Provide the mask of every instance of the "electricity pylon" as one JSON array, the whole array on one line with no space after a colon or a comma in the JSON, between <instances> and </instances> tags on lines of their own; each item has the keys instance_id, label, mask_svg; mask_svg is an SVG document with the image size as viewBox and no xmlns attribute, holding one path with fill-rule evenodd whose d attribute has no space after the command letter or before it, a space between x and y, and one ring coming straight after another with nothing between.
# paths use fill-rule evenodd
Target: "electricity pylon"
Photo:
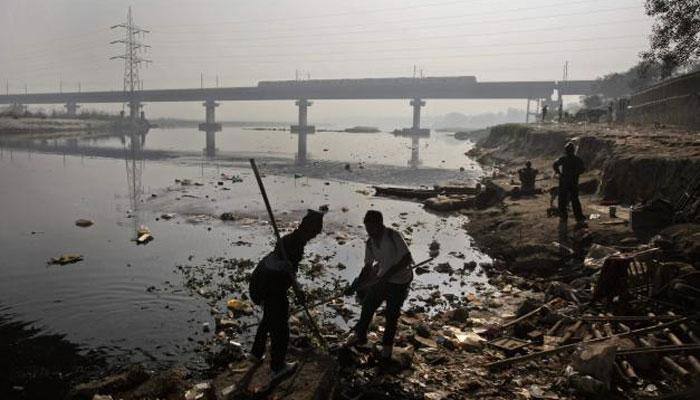
<instances>
[{"instance_id":1,"label":"electricity pylon","mask_svg":"<svg viewBox=\"0 0 700 400\"><path fill-rule=\"evenodd\" d=\"M128 93L129 103L131 110L131 116L133 119L138 112L140 105L135 99L134 92L142 89L143 85L138 73L141 65L152 61L139 56L151 47L140 41L148 31L141 28L134 24L131 8L129 6L126 22L109 27L112 29L121 28L125 29L125 35L123 39L113 41L109 44L124 44L124 54L116 56L110 57L110 60L117 59L124 59L124 67L123 90Z\"/></svg>"}]
</instances>

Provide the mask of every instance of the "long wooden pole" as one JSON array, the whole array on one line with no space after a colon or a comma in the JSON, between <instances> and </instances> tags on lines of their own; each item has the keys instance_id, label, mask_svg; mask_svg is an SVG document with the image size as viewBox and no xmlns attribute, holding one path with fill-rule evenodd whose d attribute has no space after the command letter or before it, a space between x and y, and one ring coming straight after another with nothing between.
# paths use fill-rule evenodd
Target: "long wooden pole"
<instances>
[{"instance_id":1,"label":"long wooden pole","mask_svg":"<svg viewBox=\"0 0 700 400\"><path fill-rule=\"evenodd\" d=\"M252 168L262 195L274 232L276 238L277 244L280 249L283 258L290 268L288 272L290 275L292 283L292 288L298 303L302 306L303 310L306 315L309 326L324 351L328 351L328 346L306 304L305 297L302 290L297 281L295 276L291 276L291 264L287 256L274 216L262 179L254 159L250 158L250 163Z\"/></svg>"}]
</instances>

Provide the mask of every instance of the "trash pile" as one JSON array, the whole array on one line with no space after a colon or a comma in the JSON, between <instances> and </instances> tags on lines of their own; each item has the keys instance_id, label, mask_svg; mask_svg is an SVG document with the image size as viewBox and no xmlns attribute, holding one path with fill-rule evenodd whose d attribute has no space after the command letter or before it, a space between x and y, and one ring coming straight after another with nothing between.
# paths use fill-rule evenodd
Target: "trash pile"
<instances>
[{"instance_id":1,"label":"trash pile","mask_svg":"<svg viewBox=\"0 0 700 400\"><path fill-rule=\"evenodd\" d=\"M416 283L413 291L421 290L403 309L391 361L383 361L379 352L384 319L380 311L371 326L367 346L345 347L349 324L359 315L355 299L338 295L347 282L335 277L309 293L308 304L331 351L324 353L317 348L299 307L292 305L290 358L301 362L295 376L272 388L264 383L270 373L268 363L254 364L246 356L246 336L256 328L253 309L245 294L231 299L231 293L241 293L254 262L244 259L211 259L222 268L180 266L188 288L209 300L215 319L214 327L206 323L201 327L212 336L203 346L211 368L208 374L184 377L171 389L188 399L318 398L331 399L455 399L484 397L496 399L659 398L693 398L694 383L700 375L700 328L697 323L700 300L693 261L678 252L673 240L659 235L647 245L626 249L592 245L584 255L566 251L558 268L545 277L512 274L505 263L495 259L492 264L466 263L461 269L442 262L429 268L452 279L464 273L487 276L488 284L474 284L474 290L461 296ZM315 269L344 269L327 265L321 257L312 257L312 262L301 270L305 278L317 277ZM440 252L437 241L429 247L434 252ZM223 300L226 311L216 308Z\"/></svg>"}]
</instances>

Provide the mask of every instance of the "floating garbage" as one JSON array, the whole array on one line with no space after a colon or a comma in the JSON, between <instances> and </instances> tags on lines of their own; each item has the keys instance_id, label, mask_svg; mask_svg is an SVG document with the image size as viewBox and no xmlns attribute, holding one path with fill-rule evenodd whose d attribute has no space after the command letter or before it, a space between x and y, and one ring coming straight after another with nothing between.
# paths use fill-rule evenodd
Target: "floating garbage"
<instances>
[{"instance_id":1,"label":"floating garbage","mask_svg":"<svg viewBox=\"0 0 700 400\"><path fill-rule=\"evenodd\" d=\"M236 299L231 299L227 301L227 308L237 317L243 315L247 315L252 314L253 310L251 305L247 302L242 300Z\"/></svg>"},{"instance_id":2,"label":"floating garbage","mask_svg":"<svg viewBox=\"0 0 700 400\"><path fill-rule=\"evenodd\" d=\"M75 225L79 227L83 227L83 228L92 226L94 223L94 221L87 219L79 219L75 221Z\"/></svg>"},{"instance_id":3,"label":"floating garbage","mask_svg":"<svg viewBox=\"0 0 700 400\"><path fill-rule=\"evenodd\" d=\"M69 254L64 254L58 257L53 257L48 262L49 264L64 265L69 264L76 263L84 259L82 255L74 253L67 253Z\"/></svg>"},{"instance_id":4,"label":"floating garbage","mask_svg":"<svg viewBox=\"0 0 700 400\"><path fill-rule=\"evenodd\" d=\"M153 240L153 237L149 228L143 225L141 225L137 230L137 238L136 240L137 244L145 244Z\"/></svg>"}]
</instances>

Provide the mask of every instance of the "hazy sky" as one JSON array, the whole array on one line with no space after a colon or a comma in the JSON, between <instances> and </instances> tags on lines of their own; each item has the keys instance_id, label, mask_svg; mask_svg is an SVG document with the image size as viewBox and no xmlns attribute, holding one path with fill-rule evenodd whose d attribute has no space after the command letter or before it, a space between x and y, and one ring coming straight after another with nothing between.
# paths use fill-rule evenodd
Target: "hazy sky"
<instances>
[{"instance_id":1,"label":"hazy sky","mask_svg":"<svg viewBox=\"0 0 700 400\"><path fill-rule=\"evenodd\" d=\"M108 43L119 38L122 32L108 28L125 20L127 7L131 5L136 23L152 32L143 39L152 47L144 56L154 61L141 72L145 88L200 87L200 74L204 74L205 86L215 86L217 75L221 86L253 86L260 80L294 79L296 69L315 78L347 78L412 76L415 64L428 76L475 75L479 81L502 80L561 80L564 61L569 60L569 79L590 79L615 71L623 71L636 63L639 52L647 47L651 21L644 15L643 0L351 0L246 0L0 0L0 76L3 92L8 81L10 92L23 92L26 82L30 92L58 91L61 80L65 91L77 90L79 81L83 90L122 90L123 62L108 58L123 52L123 46ZM406 101L317 101L310 111L310 120L330 120L338 116L404 116L410 120L410 109ZM264 120L292 120L297 114L292 102L227 102L217 110L219 119ZM524 108L524 101L470 101L429 101L424 115L438 115L453 111L468 113L505 110L508 106ZM148 104L147 115L203 118L203 106L193 103ZM105 109L122 109L117 104Z\"/></svg>"}]
</instances>

